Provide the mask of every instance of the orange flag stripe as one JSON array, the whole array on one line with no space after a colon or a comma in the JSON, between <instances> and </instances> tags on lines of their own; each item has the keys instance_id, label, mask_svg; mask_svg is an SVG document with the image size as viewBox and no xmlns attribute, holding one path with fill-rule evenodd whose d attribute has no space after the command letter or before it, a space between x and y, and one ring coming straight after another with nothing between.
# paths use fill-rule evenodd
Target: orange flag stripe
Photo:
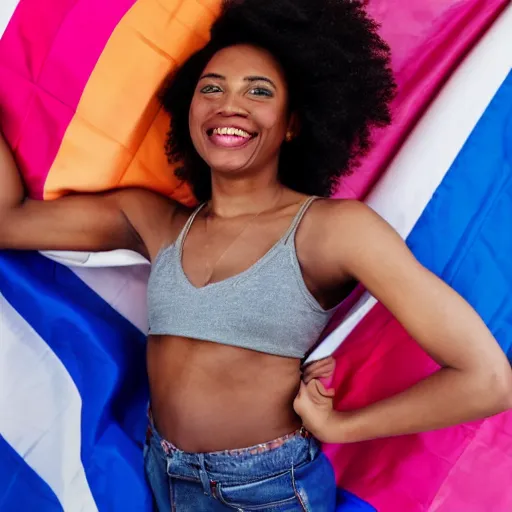
<instances>
[{"instance_id":1,"label":"orange flag stripe","mask_svg":"<svg viewBox=\"0 0 512 512\"><path fill-rule=\"evenodd\" d=\"M156 98L156 94L168 73L207 42L211 25L220 9L221 0L138 0L115 28L87 83L74 116L68 127L45 184L44 199L54 199L70 192L94 192L133 186L141 186L173 197L184 204L193 205L195 201L189 186L177 179L166 159L163 147L169 124L168 116L161 108Z\"/></svg>"}]
</instances>

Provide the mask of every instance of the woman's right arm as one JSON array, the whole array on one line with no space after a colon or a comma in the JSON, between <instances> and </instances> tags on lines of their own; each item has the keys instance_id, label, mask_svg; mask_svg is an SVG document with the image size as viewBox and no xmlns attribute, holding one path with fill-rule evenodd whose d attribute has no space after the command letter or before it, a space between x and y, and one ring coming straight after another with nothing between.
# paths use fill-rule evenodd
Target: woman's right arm
<instances>
[{"instance_id":1,"label":"woman's right arm","mask_svg":"<svg viewBox=\"0 0 512 512\"><path fill-rule=\"evenodd\" d=\"M22 181L11 151L0 133L0 249L103 251L117 249L130 249L136 251L149 258L157 253L163 242L163 226L168 227L174 213L176 204L171 200L160 195L143 189L124 189L107 193L74 195L51 201L39 201L26 198Z\"/></svg>"}]
</instances>

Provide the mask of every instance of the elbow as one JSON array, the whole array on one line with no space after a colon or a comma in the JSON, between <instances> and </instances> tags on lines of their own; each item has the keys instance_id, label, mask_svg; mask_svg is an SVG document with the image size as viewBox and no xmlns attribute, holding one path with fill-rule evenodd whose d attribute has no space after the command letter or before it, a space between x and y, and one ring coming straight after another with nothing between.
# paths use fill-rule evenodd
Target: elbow
<instances>
[{"instance_id":1,"label":"elbow","mask_svg":"<svg viewBox=\"0 0 512 512\"><path fill-rule=\"evenodd\" d=\"M17 248L13 243L17 234L24 231L20 227L20 223L21 217L17 214L20 210L20 206L11 207L0 208L0 250L11 249Z\"/></svg>"},{"instance_id":2,"label":"elbow","mask_svg":"<svg viewBox=\"0 0 512 512\"><path fill-rule=\"evenodd\" d=\"M11 248L10 240L10 234L12 231L10 217L6 212L2 211L0 214L0 250L9 249Z\"/></svg>"},{"instance_id":3,"label":"elbow","mask_svg":"<svg viewBox=\"0 0 512 512\"><path fill-rule=\"evenodd\" d=\"M6 249L8 248L7 239L7 233L5 217L0 214L0 250Z\"/></svg>"},{"instance_id":4,"label":"elbow","mask_svg":"<svg viewBox=\"0 0 512 512\"><path fill-rule=\"evenodd\" d=\"M507 364L501 371L494 371L485 378L485 385L481 388L485 398L485 402L488 407L488 413L490 416L505 412L512 409L512 368Z\"/></svg>"},{"instance_id":5,"label":"elbow","mask_svg":"<svg viewBox=\"0 0 512 512\"><path fill-rule=\"evenodd\" d=\"M502 390L500 397L500 402L501 411L499 412L504 412L512 409L512 368L509 367L506 379L506 381L503 385Z\"/></svg>"}]
</instances>

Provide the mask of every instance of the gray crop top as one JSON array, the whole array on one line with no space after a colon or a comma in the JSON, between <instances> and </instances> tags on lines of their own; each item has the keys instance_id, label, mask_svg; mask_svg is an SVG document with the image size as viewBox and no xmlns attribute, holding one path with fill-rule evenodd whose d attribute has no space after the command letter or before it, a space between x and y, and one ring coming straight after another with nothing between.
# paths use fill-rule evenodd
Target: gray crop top
<instances>
[{"instance_id":1,"label":"gray crop top","mask_svg":"<svg viewBox=\"0 0 512 512\"><path fill-rule=\"evenodd\" d=\"M325 311L306 287L297 258L295 243L295 233L303 216L315 197L310 197L301 207L284 236L260 259L245 271L221 281L212 283L200 288L193 286L185 275L182 265L182 250L184 241L192 224L202 205L191 215L176 241L168 247L160 251L152 267L148 287L148 301L149 333L153 335L173 335L214 342L287 357L302 358L314 345L335 310Z\"/></svg>"}]
</instances>

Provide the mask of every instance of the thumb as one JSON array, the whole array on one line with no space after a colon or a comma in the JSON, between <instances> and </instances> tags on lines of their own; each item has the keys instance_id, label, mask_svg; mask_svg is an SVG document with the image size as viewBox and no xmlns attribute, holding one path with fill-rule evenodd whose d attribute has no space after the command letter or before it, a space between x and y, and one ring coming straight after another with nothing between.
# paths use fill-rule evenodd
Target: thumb
<instances>
[{"instance_id":1,"label":"thumb","mask_svg":"<svg viewBox=\"0 0 512 512\"><path fill-rule=\"evenodd\" d=\"M334 374L332 371L331 374L329 376L325 377L321 377L320 379L324 386L331 387L329 386L333 385L334 379Z\"/></svg>"},{"instance_id":2,"label":"thumb","mask_svg":"<svg viewBox=\"0 0 512 512\"><path fill-rule=\"evenodd\" d=\"M335 389L333 388L326 389L323 383L319 380L314 380L315 386L316 386L316 390L318 394L324 397L330 398L334 397L335 393Z\"/></svg>"}]
</instances>

